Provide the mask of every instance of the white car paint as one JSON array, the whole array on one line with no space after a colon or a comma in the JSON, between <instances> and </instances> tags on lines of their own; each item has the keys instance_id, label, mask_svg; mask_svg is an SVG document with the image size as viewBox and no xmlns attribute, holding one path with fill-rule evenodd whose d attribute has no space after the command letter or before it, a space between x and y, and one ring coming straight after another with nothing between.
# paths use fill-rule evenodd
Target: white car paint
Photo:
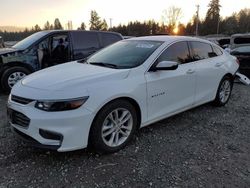
<instances>
[{"instance_id":1,"label":"white car paint","mask_svg":"<svg viewBox=\"0 0 250 188\"><path fill-rule=\"evenodd\" d=\"M14 95L35 100L27 105L23 105L13 101L9 98L7 107L22 113L31 119L28 129L15 124L11 123L12 127L31 137L40 143L46 145L60 145L58 151L69 151L87 147L88 143L89 131L94 118L98 112L104 105L113 100L122 97L132 98L139 106L141 114L141 127L145 126L162 119L207 102L214 100L219 83L224 75L229 74L234 75L238 69L238 65L233 57L225 52L220 56L200 61L179 65L178 69L170 71L162 71L150 72L149 69L160 54L166 49L174 43L180 41L200 41L214 45L204 40L188 37L158 36L153 36L149 37L141 37L129 39L129 40L154 41L163 41L163 44L156 49L145 61L142 65L129 69L115 69L74 62L72 62L42 70L28 76L14 86L10 95ZM47 112L35 108L35 101L38 100L50 100L69 99L87 96L90 98L79 108L74 110L58 112ZM42 129L63 135L62 143L53 140L45 139L39 134L39 129Z\"/></svg>"}]
</instances>

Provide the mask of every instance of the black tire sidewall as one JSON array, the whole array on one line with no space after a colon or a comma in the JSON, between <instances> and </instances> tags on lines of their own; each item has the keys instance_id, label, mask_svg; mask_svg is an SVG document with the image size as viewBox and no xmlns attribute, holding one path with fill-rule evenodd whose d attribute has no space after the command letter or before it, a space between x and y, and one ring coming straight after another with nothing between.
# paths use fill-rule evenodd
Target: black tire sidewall
<instances>
[{"instance_id":1,"label":"black tire sidewall","mask_svg":"<svg viewBox=\"0 0 250 188\"><path fill-rule=\"evenodd\" d=\"M22 72L27 75L30 74L30 71L27 69L23 67L14 66L16 67L11 67L5 70L2 76L1 80L1 84L4 91L9 92L10 92L11 88L10 86L9 88L8 81L9 76L15 72Z\"/></svg>"},{"instance_id":2,"label":"black tire sidewall","mask_svg":"<svg viewBox=\"0 0 250 188\"><path fill-rule=\"evenodd\" d=\"M118 151L126 146L133 136L137 126L137 114L135 109L132 104L125 100L116 100L104 106L98 113L92 124L90 132L90 146L94 148L96 152L105 153L112 153ZM133 118L133 126L130 134L126 141L119 146L115 147L111 147L105 144L103 140L101 135L102 133L102 126L105 119L108 115L109 113L118 108L123 108L129 111L130 111L131 114Z\"/></svg>"}]
</instances>

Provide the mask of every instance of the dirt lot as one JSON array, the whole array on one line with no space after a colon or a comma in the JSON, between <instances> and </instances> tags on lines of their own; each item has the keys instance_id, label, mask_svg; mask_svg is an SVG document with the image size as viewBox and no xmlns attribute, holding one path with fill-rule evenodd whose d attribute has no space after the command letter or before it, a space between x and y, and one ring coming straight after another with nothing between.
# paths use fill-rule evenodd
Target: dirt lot
<instances>
[{"instance_id":1,"label":"dirt lot","mask_svg":"<svg viewBox=\"0 0 250 188\"><path fill-rule=\"evenodd\" d=\"M89 151L84 150L66 153L61 153L46 151L25 146L17 139L12 134L9 127L6 122L5 107L7 96L0 96L0 178L0 187L18 187L22 186L39 187L97 187L249 187L250 183L250 87L239 84L235 84L231 100L225 107L215 108L208 104L154 124L139 131L130 145L123 150L115 154L100 156Z\"/></svg>"}]
</instances>

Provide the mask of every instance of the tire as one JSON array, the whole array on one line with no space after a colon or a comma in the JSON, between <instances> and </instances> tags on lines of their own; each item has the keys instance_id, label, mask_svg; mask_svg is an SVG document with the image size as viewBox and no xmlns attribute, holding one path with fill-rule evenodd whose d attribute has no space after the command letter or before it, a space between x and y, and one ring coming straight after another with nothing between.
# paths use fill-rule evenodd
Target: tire
<instances>
[{"instance_id":1,"label":"tire","mask_svg":"<svg viewBox=\"0 0 250 188\"><path fill-rule=\"evenodd\" d=\"M218 88L215 100L213 102L214 106L224 106L229 100L231 95L232 87L233 89L233 84L232 80L229 76L225 76L221 81Z\"/></svg>"},{"instance_id":2,"label":"tire","mask_svg":"<svg viewBox=\"0 0 250 188\"><path fill-rule=\"evenodd\" d=\"M5 70L1 78L1 84L4 91L9 92L11 92L10 91L14 85L15 84L20 80L26 76L31 73L29 70L23 67L14 66L16 67L11 67Z\"/></svg>"},{"instance_id":3,"label":"tire","mask_svg":"<svg viewBox=\"0 0 250 188\"><path fill-rule=\"evenodd\" d=\"M98 113L95 118L91 127L90 134L90 138L89 142L91 147L96 151L100 153L111 153L116 152L125 147L132 137L136 129L138 123L137 120L137 114L135 109L133 105L125 100L116 100L104 106ZM123 119L124 123L121 123Z\"/></svg>"}]
</instances>

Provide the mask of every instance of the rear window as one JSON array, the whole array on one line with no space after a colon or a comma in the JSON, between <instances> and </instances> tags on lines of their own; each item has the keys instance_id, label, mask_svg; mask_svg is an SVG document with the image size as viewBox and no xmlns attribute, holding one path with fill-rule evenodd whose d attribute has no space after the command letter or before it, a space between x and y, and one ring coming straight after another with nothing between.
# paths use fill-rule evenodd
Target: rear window
<instances>
[{"instance_id":1,"label":"rear window","mask_svg":"<svg viewBox=\"0 0 250 188\"><path fill-rule=\"evenodd\" d=\"M97 33L93 32L74 32L72 33L72 37L73 45L74 49L94 49L99 48L99 44L98 37Z\"/></svg>"},{"instance_id":2,"label":"rear window","mask_svg":"<svg viewBox=\"0 0 250 188\"><path fill-rule=\"evenodd\" d=\"M250 37L237 37L239 38L235 38L234 41L235 44L246 44L250 43Z\"/></svg>"},{"instance_id":3,"label":"rear window","mask_svg":"<svg viewBox=\"0 0 250 188\"><path fill-rule=\"evenodd\" d=\"M122 39L121 38L121 37L117 35L109 33L103 33L99 34L101 35L103 46L107 46L116 42Z\"/></svg>"},{"instance_id":4,"label":"rear window","mask_svg":"<svg viewBox=\"0 0 250 188\"><path fill-rule=\"evenodd\" d=\"M214 53L211 45L206 43L200 42L190 42L192 47L193 53L193 59L196 61L210 58L216 56L216 54Z\"/></svg>"}]
</instances>

